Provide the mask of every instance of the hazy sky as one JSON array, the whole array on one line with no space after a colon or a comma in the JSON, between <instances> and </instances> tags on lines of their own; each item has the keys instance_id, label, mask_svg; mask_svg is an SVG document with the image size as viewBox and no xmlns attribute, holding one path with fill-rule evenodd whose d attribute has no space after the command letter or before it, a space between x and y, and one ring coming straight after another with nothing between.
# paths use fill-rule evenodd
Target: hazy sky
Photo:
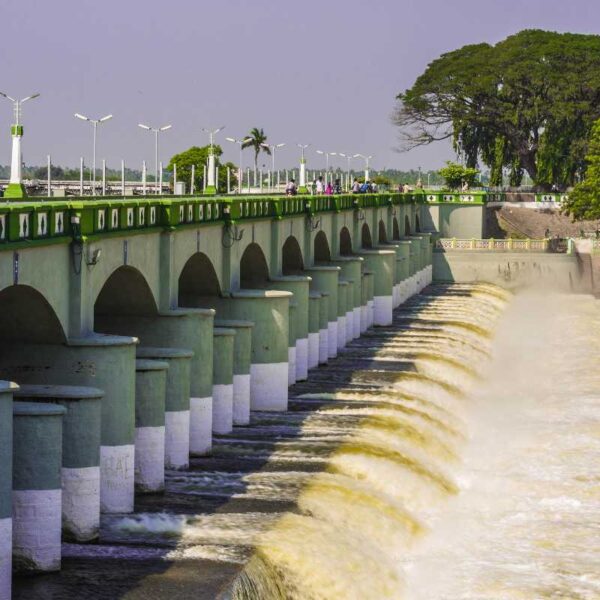
<instances>
[{"instance_id":1,"label":"hazy sky","mask_svg":"<svg viewBox=\"0 0 600 600\"><path fill-rule=\"evenodd\" d=\"M139 121L155 125L174 124L162 137L160 158L166 162L173 153L208 142L200 127L227 125L219 138L228 158L238 163L238 149L223 139L225 135L241 137L253 126L264 127L271 143L287 142L278 155L279 166L297 164L297 143L311 143L313 149L374 155L374 167L436 168L453 155L447 145L441 144L403 154L395 153L396 132L390 121L395 95L410 86L429 62L444 52L468 43L497 41L526 27L598 34L600 27L600 1L594 0L206 0L0 0L1 91L21 97L38 90L43 96L24 105L24 159L27 164L44 164L49 152L55 164L76 166L82 154L91 163L91 126L72 117L76 110L93 117L113 112L114 118L99 130L98 156L115 168L123 157L129 167L139 167L143 158L153 162L153 138L136 126ZM0 164L10 163L11 105L0 101ZM323 159L309 151L309 168L323 166ZM249 150L244 159L247 166L252 158Z\"/></svg>"}]
</instances>

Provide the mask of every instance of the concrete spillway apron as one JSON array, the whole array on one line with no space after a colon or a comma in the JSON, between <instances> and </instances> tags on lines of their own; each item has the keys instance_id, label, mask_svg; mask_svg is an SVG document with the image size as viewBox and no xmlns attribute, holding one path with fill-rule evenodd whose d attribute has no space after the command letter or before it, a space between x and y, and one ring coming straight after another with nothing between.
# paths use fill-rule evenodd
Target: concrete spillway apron
<instances>
[{"instance_id":1,"label":"concrete spillway apron","mask_svg":"<svg viewBox=\"0 0 600 600\"><path fill-rule=\"evenodd\" d=\"M317 367L319 363L320 322L319 319L320 307L322 295L318 292L311 291L309 294L309 311L308 334L308 367L309 369Z\"/></svg>"},{"instance_id":2,"label":"concrete spillway apron","mask_svg":"<svg viewBox=\"0 0 600 600\"><path fill-rule=\"evenodd\" d=\"M290 292L274 290L244 289L231 293L229 297L218 299L215 303L220 317L228 319L237 319L253 321L250 375L250 398L252 410L264 410L283 411L287 409L288 401L288 350L289 328L289 303L293 296Z\"/></svg>"},{"instance_id":3,"label":"concrete spillway apron","mask_svg":"<svg viewBox=\"0 0 600 600\"><path fill-rule=\"evenodd\" d=\"M340 275L341 267L326 265L316 265L308 269L304 272L312 278L310 289L319 292L326 292L328 295L328 356L330 358L337 356L338 324L338 282Z\"/></svg>"},{"instance_id":4,"label":"concrete spillway apron","mask_svg":"<svg viewBox=\"0 0 600 600\"><path fill-rule=\"evenodd\" d=\"M66 412L63 418L62 431L62 463L61 474L62 496L62 527L64 539L79 542L89 542L98 538L100 523L100 465L101 401L105 392L96 388L72 386L34 385L23 385L14 395L15 400L29 402L40 402L64 407Z\"/></svg>"},{"instance_id":5,"label":"concrete spillway apron","mask_svg":"<svg viewBox=\"0 0 600 600\"><path fill-rule=\"evenodd\" d=\"M311 277L304 275L287 275L270 279L269 288L274 289L288 291L294 294L293 300L296 306L295 317L294 315L295 357L296 364L295 375L295 380L298 381L306 380L308 376L308 361L309 345L308 336L309 332L308 328L309 320L309 296Z\"/></svg>"},{"instance_id":6,"label":"concrete spillway apron","mask_svg":"<svg viewBox=\"0 0 600 600\"><path fill-rule=\"evenodd\" d=\"M391 325L392 321L393 301L393 291L395 268L396 252L393 250L373 249L371 250L361 250L358 254L364 258L365 262L365 268L372 272L374 276L374 325L381 326Z\"/></svg>"},{"instance_id":7,"label":"concrete spillway apron","mask_svg":"<svg viewBox=\"0 0 600 600\"><path fill-rule=\"evenodd\" d=\"M141 493L156 493L164 490L165 446L165 411L167 372L169 365L166 361L140 359L136 361L135 437L135 486L137 491Z\"/></svg>"},{"instance_id":8,"label":"concrete spillway apron","mask_svg":"<svg viewBox=\"0 0 600 600\"><path fill-rule=\"evenodd\" d=\"M214 433L223 434L231 432L233 428L233 404L234 400L233 379L234 347L236 332L233 328L216 327L213 331L213 419L212 429Z\"/></svg>"},{"instance_id":9,"label":"concrete spillway apron","mask_svg":"<svg viewBox=\"0 0 600 600\"><path fill-rule=\"evenodd\" d=\"M215 321L215 326L232 329L235 331L233 365L233 425L248 425L250 420L250 375L252 332L254 325L253 321L241 320L223 320L219 319Z\"/></svg>"},{"instance_id":10,"label":"concrete spillway apron","mask_svg":"<svg viewBox=\"0 0 600 600\"><path fill-rule=\"evenodd\" d=\"M62 419L67 410L63 407L53 404L22 402L13 403L13 566L16 571L38 572L59 570L61 565L61 501Z\"/></svg>"},{"instance_id":11,"label":"concrete spillway apron","mask_svg":"<svg viewBox=\"0 0 600 600\"><path fill-rule=\"evenodd\" d=\"M190 364L193 353L188 349L147 347L140 346L137 350L138 359L155 359L168 363L169 367L167 371L166 384L165 417L165 469L186 469L189 465L190 431Z\"/></svg>"},{"instance_id":12,"label":"concrete spillway apron","mask_svg":"<svg viewBox=\"0 0 600 600\"><path fill-rule=\"evenodd\" d=\"M11 595L12 559L12 493L13 441L13 406L12 395L18 388L17 384L6 381L0 381L0 598L9 600Z\"/></svg>"},{"instance_id":13,"label":"concrete spillway apron","mask_svg":"<svg viewBox=\"0 0 600 600\"><path fill-rule=\"evenodd\" d=\"M329 333L328 329L329 317L329 312L330 294L325 291L318 291L321 297L319 301L319 364L327 364L329 357Z\"/></svg>"},{"instance_id":14,"label":"concrete spillway apron","mask_svg":"<svg viewBox=\"0 0 600 600\"><path fill-rule=\"evenodd\" d=\"M346 280L352 282L352 292L348 296L349 306L348 311L352 310L353 314L351 318L352 326L352 339L356 339L360 336L361 328L362 285L362 272L364 260L361 256L340 256L331 260L331 264L341 267L341 277Z\"/></svg>"}]
</instances>

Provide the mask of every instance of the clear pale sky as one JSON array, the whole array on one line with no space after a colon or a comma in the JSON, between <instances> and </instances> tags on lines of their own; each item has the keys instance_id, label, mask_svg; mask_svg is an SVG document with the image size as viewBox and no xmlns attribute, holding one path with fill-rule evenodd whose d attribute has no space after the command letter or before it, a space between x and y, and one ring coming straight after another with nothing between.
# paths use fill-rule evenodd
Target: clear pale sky
<instances>
[{"instance_id":1,"label":"clear pale sky","mask_svg":"<svg viewBox=\"0 0 600 600\"><path fill-rule=\"evenodd\" d=\"M96 118L113 112L114 118L99 129L98 158L106 157L109 166L118 167L122 158L133 168L139 168L143 158L153 163L153 138L136 126L139 121L155 125L173 124L173 128L162 136L160 158L166 162L173 153L208 142L200 127L227 126L218 137L229 159L238 162L238 151L223 136L242 137L252 126L264 127L271 143L287 142L277 156L280 167L297 164L297 143L311 143L311 149L375 155L374 168L436 168L453 155L446 143L402 154L394 152L397 134L390 121L395 95L410 86L431 60L466 43L495 42L526 27L599 34L600 4L598 0L227 0L145 0L1 0L0 9L1 91L20 98L38 90L43 96L24 105L25 137L23 147L25 164L44 164L49 153L55 164L77 166L81 154L91 163L91 126L72 117L76 111ZM10 164L11 105L5 99L0 104L0 164ZM309 151L309 167L322 167L324 159ZM244 159L246 165L252 160L249 150Z\"/></svg>"}]
</instances>

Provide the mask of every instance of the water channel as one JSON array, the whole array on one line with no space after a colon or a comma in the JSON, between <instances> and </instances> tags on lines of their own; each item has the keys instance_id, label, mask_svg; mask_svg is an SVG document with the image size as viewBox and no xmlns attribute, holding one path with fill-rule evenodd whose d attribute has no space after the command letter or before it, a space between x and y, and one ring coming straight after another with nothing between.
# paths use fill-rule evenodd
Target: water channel
<instances>
[{"instance_id":1,"label":"water channel","mask_svg":"<svg viewBox=\"0 0 600 600\"><path fill-rule=\"evenodd\" d=\"M596 470L600 453L600 375L594 365L599 351L600 307L594 299L579 296L511 295L491 285L432 286L398 310L392 327L379 328L353 342L341 356L293 388L287 413L253 413L251 425L219 438L212 456L194 460L190 472L169 472L165 497L139 498L134 515L104 517L100 544L93 546L65 545L62 574L17 583L17 598L71 598L85 586L88 598L227 598L233 600L371 600L403 598L418 600L572 598L600 598L600 479Z\"/></svg>"}]
</instances>

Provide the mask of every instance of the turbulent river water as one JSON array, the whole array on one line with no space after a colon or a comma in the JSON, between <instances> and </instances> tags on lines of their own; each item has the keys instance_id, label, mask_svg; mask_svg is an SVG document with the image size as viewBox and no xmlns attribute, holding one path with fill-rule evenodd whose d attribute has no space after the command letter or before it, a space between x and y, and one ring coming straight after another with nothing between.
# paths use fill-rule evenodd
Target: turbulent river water
<instances>
[{"instance_id":1,"label":"turbulent river water","mask_svg":"<svg viewBox=\"0 0 600 600\"><path fill-rule=\"evenodd\" d=\"M126 562L161 560L179 577L172 565L195 561L210 566L211 577L228 567L232 575L216 596L236 600L372 600L404 598L415 600L488 600L553 598L600 599L600 474L600 373L596 366L600 348L600 306L592 297L524 294L513 297L495 286L476 285L433 286L395 312L394 324L354 341L338 359L312 373L308 382L295 386L287 413L253 413L252 424L218 440L212 457L194 461L190 472L169 472L165 499L138 504L135 515L104 518L101 544L93 548L65 545L66 557L117 558L127 573ZM194 598L210 597L199 588Z\"/></svg>"}]
</instances>

